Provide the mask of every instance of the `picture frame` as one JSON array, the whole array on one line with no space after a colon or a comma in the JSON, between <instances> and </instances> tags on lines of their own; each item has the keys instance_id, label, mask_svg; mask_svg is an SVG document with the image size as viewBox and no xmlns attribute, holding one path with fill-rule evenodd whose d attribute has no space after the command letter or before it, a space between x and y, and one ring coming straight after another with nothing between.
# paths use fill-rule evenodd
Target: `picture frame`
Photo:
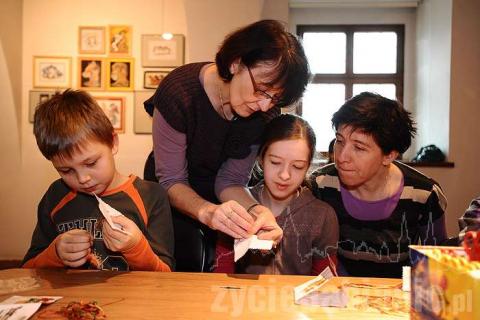
<instances>
[{"instance_id":1,"label":"picture frame","mask_svg":"<svg viewBox=\"0 0 480 320\"><path fill-rule=\"evenodd\" d=\"M106 80L106 86L107 90L116 91L132 91L134 87L134 58L111 58L106 60L107 75Z\"/></svg>"},{"instance_id":2,"label":"picture frame","mask_svg":"<svg viewBox=\"0 0 480 320\"><path fill-rule=\"evenodd\" d=\"M161 82L168 74L171 70L147 70L145 71L144 72L144 82L143 87L146 89L156 89Z\"/></svg>"},{"instance_id":3,"label":"picture frame","mask_svg":"<svg viewBox=\"0 0 480 320\"><path fill-rule=\"evenodd\" d=\"M130 56L132 47L132 30L131 26L125 25L109 25L109 40L108 44L109 50L109 55L115 55Z\"/></svg>"},{"instance_id":4,"label":"picture frame","mask_svg":"<svg viewBox=\"0 0 480 320\"><path fill-rule=\"evenodd\" d=\"M69 88L71 85L71 57L57 56L33 56L33 88Z\"/></svg>"},{"instance_id":5,"label":"picture frame","mask_svg":"<svg viewBox=\"0 0 480 320\"><path fill-rule=\"evenodd\" d=\"M175 34L172 39L168 40L164 39L161 34L142 34L142 67L177 67L184 64L184 36L180 34Z\"/></svg>"},{"instance_id":6,"label":"picture frame","mask_svg":"<svg viewBox=\"0 0 480 320\"><path fill-rule=\"evenodd\" d=\"M104 112L112 124L113 127L116 133L125 133L125 98L118 96L112 97L114 96L95 96L93 97Z\"/></svg>"},{"instance_id":7,"label":"picture frame","mask_svg":"<svg viewBox=\"0 0 480 320\"><path fill-rule=\"evenodd\" d=\"M105 66L105 62L104 58L94 57L78 57L78 88L86 90L104 90Z\"/></svg>"},{"instance_id":8,"label":"picture frame","mask_svg":"<svg viewBox=\"0 0 480 320\"><path fill-rule=\"evenodd\" d=\"M154 90L139 90L134 92L134 133L139 134L152 134L152 117L145 111L143 102L148 99L154 94Z\"/></svg>"},{"instance_id":9,"label":"picture frame","mask_svg":"<svg viewBox=\"0 0 480 320\"><path fill-rule=\"evenodd\" d=\"M34 115L36 108L39 104L44 102L51 98L58 91L52 90L30 90L29 93L29 108L28 119L30 123L33 123L34 119Z\"/></svg>"},{"instance_id":10,"label":"picture frame","mask_svg":"<svg viewBox=\"0 0 480 320\"><path fill-rule=\"evenodd\" d=\"M106 43L105 34L105 27L101 26L79 26L78 37L78 50L80 54L105 54L105 41Z\"/></svg>"}]
</instances>

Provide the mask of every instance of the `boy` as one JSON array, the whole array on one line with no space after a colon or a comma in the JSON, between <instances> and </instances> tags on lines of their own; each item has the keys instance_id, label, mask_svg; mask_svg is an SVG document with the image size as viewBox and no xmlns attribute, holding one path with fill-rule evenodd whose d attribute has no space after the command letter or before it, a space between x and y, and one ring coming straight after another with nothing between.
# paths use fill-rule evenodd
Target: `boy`
<instances>
[{"instance_id":1,"label":"boy","mask_svg":"<svg viewBox=\"0 0 480 320\"><path fill-rule=\"evenodd\" d=\"M173 232L170 209L166 194L162 187L155 183L144 181L132 175L126 177L115 169L114 156L118 150L118 137L107 117L89 94L81 91L66 90L63 94L57 94L48 101L39 105L34 116L34 132L39 149L46 158L51 161L61 178L53 183L43 197L38 207L38 221L32 237L31 245L22 264L24 268L73 267L94 268L106 270L131 270L170 271L173 265ZM115 230L103 219L94 193L125 216L112 217L114 223L120 225L124 232Z\"/></svg>"}]
</instances>

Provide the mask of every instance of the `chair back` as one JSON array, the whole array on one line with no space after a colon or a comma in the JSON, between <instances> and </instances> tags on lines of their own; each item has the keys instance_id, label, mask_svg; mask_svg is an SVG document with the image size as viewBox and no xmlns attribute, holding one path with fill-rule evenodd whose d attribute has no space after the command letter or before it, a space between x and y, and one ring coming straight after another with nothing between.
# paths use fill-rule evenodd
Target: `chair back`
<instances>
[{"instance_id":1,"label":"chair back","mask_svg":"<svg viewBox=\"0 0 480 320\"><path fill-rule=\"evenodd\" d=\"M174 235L174 257L176 261L175 266L175 271L188 272L211 272L215 257L216 232L205 226L199 222L180 212L171 206ZM144 169L144 180L158 182L155 173L155 164L153 150L147 158Z\"/></svg>"}]
</instances>

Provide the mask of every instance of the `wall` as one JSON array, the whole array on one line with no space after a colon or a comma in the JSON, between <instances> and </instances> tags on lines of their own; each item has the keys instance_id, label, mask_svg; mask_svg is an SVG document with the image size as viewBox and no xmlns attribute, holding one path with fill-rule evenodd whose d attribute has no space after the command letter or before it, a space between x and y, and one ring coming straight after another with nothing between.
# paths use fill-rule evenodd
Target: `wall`
<instances>
[{"instance_id":1,"label":"wall","mask_svg":"<svg viewBox=\"0 0 480 320\"><path fill-rule=\"evenodd\" d=\"M143 72L140 59L140 34L161 33L163 28L173 33L186 35L186 62L211 60L225 34L235 29L264 17L280 19L286 21L288 17L288 0L140 0L81 0L1 0L0 5L0 94L2 98L1 136L0 145L3 154L0 163L4 171L0 183L0 215L2 222L0 226L0 259L21 259L27 249L36 220L36 206L49 184L59 176L49 162L44 159L38 150L32 132L32 124L28 122L28 91L32 89L32 55L48 55L71 56L73 60L73 84L76 84L78 48L78 26L121 24L131 25L133 29L133 55L136 59L135 66L135 86L137 90L143 87ZM120 135L120 149L115 161L120 172L143 176L143 166L147 155L152 148L151 135L137 135L133 133L133 93L108 92L108 95L122 95L126 97L127 108L125 133Z\"/></svg>"},{"instance_id":2,"label":"wall","mask_svg":"<svg viewBox=\"0 0 480 320\"><path fill-rule=\"evenodd\" d=\"M7 251L16 252L23 247L19 242L24 242L27 236L23 230L31 226L31 217L23 218L21 214L23 198L29 197L29 193L24 193L19 179L21 168L21 152L20 135L21 111L21 94L22 86L21 79L22 53L22 2L15 0L0 1L0 94L1 98L0 137L0 148L2 155L0 159L0 168L2 168L2 178L0 184L0 214L2 223L0 223L0 259ZM15 238L16 234L20 234L19 238ZM14 244L12 240L18 240Z\"/></svg>"},{"instance_id":3,"label":"wall","mask_svg":"<svg viewBox=\"0 0 480 320\"><path fill-rule=\"evenodd\" d=\"M417 62L416 77L417 81L416 110L416 118L418 125L418 130L416 142L417 149L424 145L436 144L445 154L449 154L450 81L451 42L452 24L452 0L427 0L420 3L417 12L417 35L416 40Z\"/></svg>"},{"instance_id":4,"label":"wall","mask_svg":"<svg viewBox=\"0 0 480 320\"><path fill-rule=\"evenodd\" d=\"M449 234L458 234L457 218L462 215L472 199L480 195L480 181L478 171L480 152L478 145L480 138L480 131L478 127L480 116L480 108L478 102L480 98L480 80L478 76L480 72L480 44L478 40L478 33L480 29L480 3L476 0L445 1L444 3L447 7L451 1L451 62L449 88L442 85L430 88L432 100L441 97L448 99L444 91L449 91L449 122L431 129L430 133L434 136L439 135L443 136L446 128L450 128L449 135L449 159L455 163L455 169L427 168L422 170L436 179L440 182L448 198L447 218ZM439 14L443 10L436 7L439 3L435 0L426 0L421 5L433 6ZM426 117L435 117L437 112L437 104L432 104ZM439 21L435 24L447 23L440 18L445 16L442 14L438 17ZM446 72L443 65L436 65L431 68L437 68ZM448 113L444 112L442 116L446 118ZM437 77L443 76L437 73ZM430 79L435 83L436 79ZM443 112L440 106L439 112Z\"/></svg>"}]
</instances>

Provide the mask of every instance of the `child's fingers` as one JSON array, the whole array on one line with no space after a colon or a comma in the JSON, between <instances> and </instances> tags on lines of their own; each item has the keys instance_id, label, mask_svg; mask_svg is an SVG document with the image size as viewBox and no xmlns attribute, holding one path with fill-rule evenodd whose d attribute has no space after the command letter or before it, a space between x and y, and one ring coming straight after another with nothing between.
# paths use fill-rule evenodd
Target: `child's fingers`
<instances>
[{"instance_id":1,"label":"child's fingers","mask_svg":"<svg viewBox=\"0 0 480 320\"><path fill-rule=\"evenodd\" d=\"M70 267L74 267L73 268L79 267L83 265L87 262L88 258L88 255L85 256L77 260L73 261L65 261L64 259L64 264Z\"/></svg>"},{"instance_id":2,"label":"child's fingers","mask_svg":"<svg viewBox=\"0 0 480 320\"><path fill-rule=\"evenodd\" d=\"M90 248L91 245L90 242L83 242L79 243L68 243L64 244L62 250L63 248L64 252L70 253L74 253L81 252Z\"/></svg>"},{"instance_id":3,"label":"child's fingers","mask_svg":"<svg viewBox=\"0 0 480 320\"><path fill-rule=\"evenodd\" d=\"M276 228L269 231L263 231L258 233L258 239L265 240L273 240L276 246L279 242L280 242L283 236L283 232L281 228Z\"/></svg>"},{"instance_id":4,"label":"child's fingers","mask_svg":"<svg viewBox=\"0 0 480 320\"><path fill-rule=\"evenodd\" d=\"M78 229L74 229L62 234L62 239L64 242L73 243L78 243L91 242L92 240L90 233L85 230Z\"/></svg>"},{"instance_id":5,"label":"child's fingers","mask_svg":"<svg viewBox=\"0 0 480 320\"><path fill-rule=\"evenodd\" d=\"M106 238L108 238L110 240L122 241L122 240L125 236L125 234L112 228L108 223L107 223L103 225L102 230L104 240Z\"/></svg>"}]
</instances>

